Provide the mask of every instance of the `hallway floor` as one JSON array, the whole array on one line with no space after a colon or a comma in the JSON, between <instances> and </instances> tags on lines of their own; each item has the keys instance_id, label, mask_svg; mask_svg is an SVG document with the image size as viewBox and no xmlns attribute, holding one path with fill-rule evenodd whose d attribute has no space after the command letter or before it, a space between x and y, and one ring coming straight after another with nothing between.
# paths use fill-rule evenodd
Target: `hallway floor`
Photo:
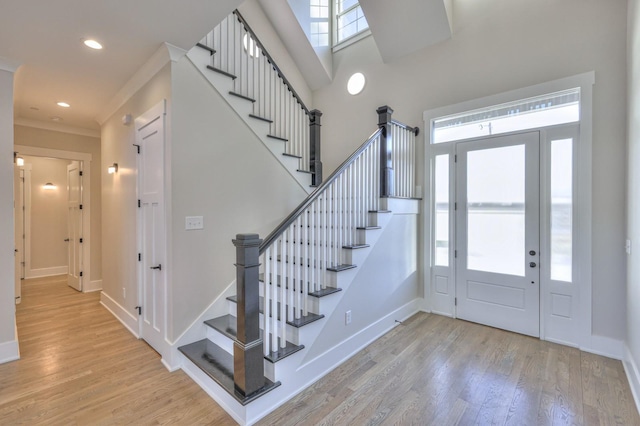
<instances>
[{"instance_id":1,"label":"hallway floor","mask_svg":"<svg viewBox=\"0 0 640 426\"><path fill-rule=\"evenodd\" d=\"M17 322L21 360L0 365L0 425L97 425L129 425L164 424L187 425L203 424L232 425L237 424L202 389L181 371L169 373L160 361L159 355L144 342L133 337L115 317L99 304L100 292L81 294L66 285L66 275L22 281L22 304L17 306Z\"/></svg>"}]
</instances>

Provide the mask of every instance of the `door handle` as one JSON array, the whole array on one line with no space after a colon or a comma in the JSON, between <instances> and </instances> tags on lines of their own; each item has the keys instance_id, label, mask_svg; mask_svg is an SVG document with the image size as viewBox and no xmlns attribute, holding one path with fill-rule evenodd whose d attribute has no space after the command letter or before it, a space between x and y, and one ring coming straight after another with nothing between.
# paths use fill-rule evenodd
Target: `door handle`
<instances>
[{"instance_id":1,"label":"door handle","mask_svg":"<svg viewBox=\"0 0 640 426\"><path fill-rule=\"evenodd\" d=\"M64 239L64 242L69 242L70 240L71 239L68 238Z\"/></svg>"},{"instance_id":2,"label":"door handle","mask_svg":"<svg viewBox=\"0 0 640 426\"><path fill-rule=\"evenodd\" d=\"M538 265L534 262L530 262L529 265L531 268L534 268Z\"/></svg>"},{"instance_id":3,"label":"door handle","mask_svg":"<svg viewBox=\"0 0 640 426\"><path fill-rule=\"evenodd\" d=\"M156 265L158 266L153 266L149 268L155 270L160 270L161 272L162 268L162 265L160 264Z\"/></svg>"},{"instance_id":4,"label":"door handle","mask_svg":"<svg viewBox=\"0 0 640 426\"><path fill-rule=\"evenodd\" d=\"M534 256L536 255L536 251L534 250L530 250L529 253L529 255Z\"/></svg>"}]
</instances>

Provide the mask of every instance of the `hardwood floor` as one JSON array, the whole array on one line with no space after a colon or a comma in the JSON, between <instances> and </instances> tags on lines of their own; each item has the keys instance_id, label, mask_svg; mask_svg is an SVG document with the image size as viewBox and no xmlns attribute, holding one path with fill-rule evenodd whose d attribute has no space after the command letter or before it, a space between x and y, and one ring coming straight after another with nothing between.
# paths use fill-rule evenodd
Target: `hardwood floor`
<instances>
[{"instance_id":1,"label":"hardwood floor","mask_svg":"<svg viewBox=\"0 0 640 426\"><path fill-rule=\"evenodd\" d=\"M620 362L525 336L435 315L418 314L377 341L261 421L261 425L366 425L388 424L443 425L640 425L640 419ZM65 277L27 280L23 285L23 303L16 308L22 360L0 365L0 425L26 424L31 425L103 425L120 424L231 425L236 423L227 414L181 371L168 373L153 350L142 341L136 340L110 313L100 306L98 293L80 294L66 286Z\"/></svg>"},{"instance_id":2,"label":"hardwood floor","mask_svg":"<svg viewBox=\"0 0 640 426\"><path fill-rule=\"evenodd\" d=\"M0 425L57 425L166 424L189 425L199 424L236 425L235 421L214 402L203 390L180 370L170 374L161 363L158 354L143 341L135 339L110 313L99 304L99 293L81 294L68 287L64 276L23 281L22 303L17 306L17 322L21 355L21 360L0 365Z\"/></svg>"},{"instance_id":3,"label":"hardwood floor","mask_svg":"<svg viewBox=\"0 0 640 426\"><path fill-rule=\"evenodd\" d=\"M621 362L529 337L445 317L421 313L416 315L374 343L261 421L261 425L439 425L640 425L640 419Z\"/></svg>"}]
</instances>

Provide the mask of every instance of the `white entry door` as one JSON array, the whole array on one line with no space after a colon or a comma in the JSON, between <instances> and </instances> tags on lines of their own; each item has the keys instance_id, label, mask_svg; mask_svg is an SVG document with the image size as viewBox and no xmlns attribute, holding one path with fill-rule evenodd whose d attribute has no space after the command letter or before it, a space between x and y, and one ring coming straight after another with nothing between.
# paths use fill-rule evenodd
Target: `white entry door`
<instances>
[{"instance_id":1,"label":"white entry door","mask_svg":"<svg viewBox=\"0 0 640 426\"><path fill-rule=\"evenodd\" d=\"M67 224L68 230L67 244L68 254L68 285L78 291L82 291L82 235L83 224L82 195L82 184L81 167L79 161L73 161L67 168L68 204Z\"/></svg>"},{"instance_id":2,"label":"white entry door","mask_svg":"<svg viewBox=\"0 0 640 426\"><path fill-rule=\"evenodd\" d=\"M14 168L14 218L15 264L15 303L18 304L21 302L21 281L23 270L23 254L24 224L23 226L24 212L23 181L22 172L17 165Z\"/></svg>"},{"instance_id":3,"label":"white entry door","mask_svg":"<svg viewBox=\"0 0 640 426\"><path fill-rule=\"evenodd\" d=\"M139 290L140 336L162 355L165 345L167 292L166 283L166 252L164 186L165 111L163 102L136 120L136 143L139 149L138 168L139 220L138 227L139 267Z\"/></svg>"},{"instance_id":4,"label":"white entry door","mask_svg":"<svg viewBox=\"0 0 640 426\"><path fill-rule=\"evenodd\" d=\"M457 144L456 235L456 317L532 336L539 336L539 303L540 295L539 276L539 132L531 132L520 134L494 137Z\"/></svg>"}]
</instances>

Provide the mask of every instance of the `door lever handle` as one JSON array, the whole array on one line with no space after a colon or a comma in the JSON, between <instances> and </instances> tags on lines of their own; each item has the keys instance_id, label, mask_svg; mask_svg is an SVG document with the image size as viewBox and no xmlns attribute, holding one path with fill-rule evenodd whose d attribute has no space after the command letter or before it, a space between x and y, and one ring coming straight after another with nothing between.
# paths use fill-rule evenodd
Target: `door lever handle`
<instances>
[{"instance_id":1,"label":"door lever handle","mask_svg":"<svg viewBox=\"0 0 640 426\"><path fill-rule=\"evenodd\" d=\"M69 242L70 240L71 239L67 238L63 240L66 242Z\"/></svg>"},{"instance_id":2,"label":"door lever handle","mask_svg":"<svg viewBox=\"0 0 640 426\"><path fill-rule=\"evenodd\" d=\"M155 270L160 270L161 272L162 268L162 265L160 264L156 265L158 266L153 266L149 268Z\"/></svg>"},{"instance_id":3,"label":"door lever handle","mask_svg":"<svg viewBox=\"0 0 640 426\"><path fill-rule=\"evenodd\" d=\"M534 262L530 262L529 265L531 268L534 268L538 265Z\"/></svg>"}]
</instances>

